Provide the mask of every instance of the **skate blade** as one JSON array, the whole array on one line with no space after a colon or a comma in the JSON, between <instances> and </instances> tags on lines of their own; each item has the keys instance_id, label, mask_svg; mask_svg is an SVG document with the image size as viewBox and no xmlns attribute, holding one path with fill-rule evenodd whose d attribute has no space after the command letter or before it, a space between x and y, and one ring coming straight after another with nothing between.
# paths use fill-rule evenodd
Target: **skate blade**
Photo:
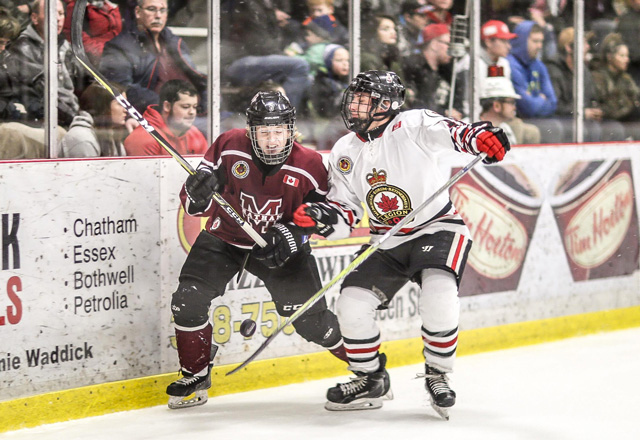
<instances>
[{"instance_id":1,"label":"skate blade","mask_svg":"<svg viewBox=\"0 0 640 440\"><path fill-rule=\"evenodd\" d=\"M447 421L449 420L449 415L448 410L449 409L438 406L431 400L430 403L435 412L442 418Z\"/></svg>"},{"instance_id":2,"label":"skate blade","mask_svg":"<svg viewBox=\"0 0 640 440\"><path fill-rule=\"evenodd\" d=\"M191 395L194 397L189 398L190 396L182 397L184 396L170 396L169 398L168 407L171 409L179 409L188 408L205 404L208 400L208 395L207 390L200 390L195 392L195 395Z\"/></svg>"},{"instance_id":3,"label":"skate blade","mask_svg":"<svg viewBox=\"0 0 640 440\"><path fill-rule=\"evenodd\" d=\"M394 399L394 395L391 389L391 387L388 392L380 398L383 400L392 400Z\"/></svg>"},{"instance_id":4,"label":"skate blade","mask_svg":"<svg viewBox=\"0 0 640 440\"><path fill-rule=\"evenodd\" d=\"M372 398L358 399L352 402L344 404L336 403L328 401L325 404L325 409L331 411L343 411L364 410L368 410L381 408L383 406L382 397L378 398Z\"/></svg>"}]
</instances>

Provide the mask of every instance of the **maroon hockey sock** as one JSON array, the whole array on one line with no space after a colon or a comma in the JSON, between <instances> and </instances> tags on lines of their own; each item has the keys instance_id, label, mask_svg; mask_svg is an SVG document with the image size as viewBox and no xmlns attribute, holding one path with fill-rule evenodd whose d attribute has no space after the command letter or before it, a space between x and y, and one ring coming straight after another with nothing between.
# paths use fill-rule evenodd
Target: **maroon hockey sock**
<instances>
[{"instance_id":1,"label":"maroon hockey sock","mask_svg":"<svg viewBox=\"0 0 640 440\"><path fill-rule=\"evenodd\" d=\"M212 326L209 324L201 330L189 331L175 329L179 358L182 369L193 374L197 373L208 367L210 360L212 333Z\"/></svg>"},{"instance_id":2,"label":"maroon hockey sock","mask_svg":"<svg viewBox=\"0 0 640 440\"><path fill-rule=\"evenodd\" d=\"M349 364L349 362L346 351L345 350L344 345L341 344L341 345L335 348L331 349L329 349L330 353L332 354L339 359Z\"/></svg>"}]
</instances>

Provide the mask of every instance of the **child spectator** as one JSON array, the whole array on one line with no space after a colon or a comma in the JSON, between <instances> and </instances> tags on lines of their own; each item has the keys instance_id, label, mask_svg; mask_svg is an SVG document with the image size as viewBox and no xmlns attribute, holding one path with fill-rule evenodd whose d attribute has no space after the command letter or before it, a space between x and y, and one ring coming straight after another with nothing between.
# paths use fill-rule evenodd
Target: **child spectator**
<instances>
[{"instance_id":1,"label":"child spectator","mask_svg":"<svg viewBox=\"0 0 640 440\"><path fill-rule=\"evenodd\" d=\"M331 42L343 45L347 45L349 42L349 37L347 28L343 24L338 21L334 15L334 11L333 0L307 0L307 7L309 11L309 16L302 22L302 26L305 26L316 18L323 16L327 16L330 18L332 29L333 27Z\"/></svg>"},{"instance_id":2,"label":"child spectator","mask_svg":"<svg viewBox=\"0 0 640 440\"><path fill-rule=\"evenodd\" d=\"M336 29L336 23L334 18L329 15L323 15L314 18L310 21L303 23L304 40L301 45L296 41L284 49L287 55L299 57L309 62L310 76L315 77L318 70L324 66L324 62L323 55L325 47L332 42Z\"/></svg>"},{"instance_id":3,"label":"child spectator","mask_svg":"<svg viewBox=\"0 0 640 440\"><path fill-rule=\"evenodd\" d=\"M344 91L349 83L349 53L347 49L337 44L330 44L325 48L323 56L324 60L324 67L318 72L310 91L312 113L316 116L313 127L315 132L316 148L320 150L331 149L335 141L345 133L340 115L341 103Z\"/></svg>"},{"instance_id":4,"label":"child spectator","mask_svg":"<svg viewBox=\"0 0 640 440\"><path fill-rule=\"evenodd\" d=\"M69 130L61 141L62 157L90 157L127 156L122 142L128 133L125 127L127 113L123 106L119 104L109 92L97 83L93 83L84 90L80 98L80 112L73 120ZM126 97L123 87L117 84L111 83L111 87Z\"/></svg>"}]
</instances>

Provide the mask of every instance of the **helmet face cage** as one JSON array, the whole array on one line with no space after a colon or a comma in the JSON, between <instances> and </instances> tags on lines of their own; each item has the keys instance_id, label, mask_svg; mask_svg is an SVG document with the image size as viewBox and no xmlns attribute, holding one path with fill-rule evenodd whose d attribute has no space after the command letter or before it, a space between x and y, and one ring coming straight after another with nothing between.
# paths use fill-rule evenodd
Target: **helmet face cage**
<instances>
[{"instance_id":1,"label":"helmet face cage","mask_svg":"<svg viewBox=\"0 0 640 440\"><path fill-rule=\"evenodd\" d=\"M367 71L357 75L352 81L348 88L344 91L341 107L341 115L348 130L358 133L365 133L373 122L382 120L397 113L404 102L405 90L399 78L394 72L380 71ZM381 106L385 101L389 101L387 107ZM369 99L363 99L362 94L367 95ZM352 113L358 112L356 117Z\"/></svg>"},{"instance_id":2,"label":"helmet face cage","mask_svg":"<svg viewBox=\"0 0 640 440\"><path fill-rule=\"evenodd\" d=\"M258 92L253 98L249 107L246 111L248 135L251 141L254 152L259 159L264 163L268 165L276 165L285 162L291 152L293 145L296 131L295 126L295 110L291 105L287 98L279 92ZM277 126L283 126L284 146L273 153L265 152L259 145L259 130L264 130L260 127L267 127L267 131L272 132L278 131Z\"/></svg>"}]
</instances>

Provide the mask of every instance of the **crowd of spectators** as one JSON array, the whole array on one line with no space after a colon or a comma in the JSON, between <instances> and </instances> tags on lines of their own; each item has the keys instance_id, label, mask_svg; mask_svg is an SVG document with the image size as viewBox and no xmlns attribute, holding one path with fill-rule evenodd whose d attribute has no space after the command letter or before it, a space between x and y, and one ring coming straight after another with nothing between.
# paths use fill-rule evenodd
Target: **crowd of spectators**
<instances>
[{"instance_id":1,"label":"crowd of spectators","mask_svg":"<svg viewBox=\"0 0 640 440\"><path fill-rule=\"evenodd\" d=\"M259 87L283 90L297 110L301 140L312 148L327 149L344 133L339 109L341 96L349 80L348 0L221 0L221 126L228 128L244 125L244 107L248 97ZM89 61L184 154L201 152L207 135L207 77L195 56L202 47L197 44L195 50L171 27L206 27L207 0L88 0L81 36ZM560 143L573 141L574 14L572 0L481 0L480 96L473 113L504 127L514 143ZM452 53L454 17L466 14L466 0L362 0L360 68L397 71L407 87L406 108L428 108L456 119L469 119L469 53ZM584 54L584 140L593 142L640 140L640 45L640 0L597 0L584 2L585 29ZM47 156L44 134L44 44L45 0L0 0L0 159L41 158ZM70 47L71 17L76 0L57 0L58 65L58 135L62 157L74 157L167 154L118 105L75 60Z\"/></svg>"}]
</instances>

